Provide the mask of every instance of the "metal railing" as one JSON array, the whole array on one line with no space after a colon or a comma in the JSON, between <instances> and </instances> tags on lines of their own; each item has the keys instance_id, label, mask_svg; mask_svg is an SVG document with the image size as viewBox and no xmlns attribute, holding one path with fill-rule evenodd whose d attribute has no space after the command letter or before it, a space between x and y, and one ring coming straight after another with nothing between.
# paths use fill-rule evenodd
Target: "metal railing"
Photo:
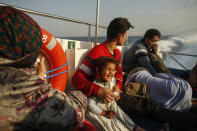
<instances>
[{"instance_id":1,"label":"metal railing","mask_svg":"<svg viewBox=\"0 0 197 131\"><path fill-rule=\"evenodd\" d=\"M168 51L170 52L166 51L160 51L160 53L165 54L166 54L172 59L185 70L190 70L188 69L180 62L174 57L170 54L176 55L180 55L193 57L197 57L197 55L189 54L184 53L172 52Z\"/></svg>"},{"instance_id":2,"label":"metal railing","mask_svg":"<svg viewBox=\"0 0 197 131\"><path fill-rule=\"evenodd\" d=\"M19 7L18 7L11 5L0 3L0 6L10 6L22 11L24 11L24 12L36 15L38 15L51 18L57 19L70 22L86 25L88 25L88 41L91 41L91 27L94 26L95 26L95 28L99 27L100 28L107 29L107 27L105 26L98 25L83 21L70 18L66 18L66 17L59 16L52 14L45 13L37 11L27 9ZM167 54L169 56L178 64L184 69L188 70L187 68L174 57L170 54L178 55L182 55L186 56L197 57L197 55L186 54L182 53L172 52L164 51L160 51L160 53L165 54ZM139 35L143 35L141 34L136 32L132 32L132 34ZM95 38L95 41L97 41L97 38ZM97 32L94 33L97 34ZM95 37L97 37L96 35Z\"/></svg>"},{"instance_id":3,"label":"metal railing","mask_svg":"<svg viewBox=\"0 0 197 131\"><path fill-rule=\"evenodd\" d=\"M37 11L27 9L19 7L18 7L11 5L0 3L0 6L10 6L22 11L28 13L36 15L38 15L51 18L62 20L75 23L86 25L88 25L88 41L92 40L91 39L91 27L94 26L96 27L96 24L94 24L87 22L83 21L70 18L66 18L66 17L59 16L52 14L45 13ZM102 28L107 29L107 27L105 26L98 25L99 28Z\"/></svg>"},{"instance_id":4,"label":"metal railing","mask_svg":"<svg viewBox=\"0 0 197 131\"><path fill-rule=\"evenodd\" d=\"M95 28L99 27L100 28L107 29L107 27L105 26L98 25L90 23L85 21L73 19L72 18L68 18L52 14L50 14L42 12L31 10L19 7L17 7L15 6L2 3L0 3L0 6L10 6L22 11L24 11L24 12L36 15L47 17L55 19L57 19L70 22L81 24L89 26L88 27L88 41L91 41L91 27L94 26ZM143 34L136 32L132 31L129 33L127 34L138 35L143 35ZM96 37L95 40L97 43L97 31L96 29L95 33L96 36L94 37ZM96 20L97 22L98 24L98 20ZM100 1L96 1L98 2ZM98 4L100 3L96 3Z\"/></svg>"}]
</instances>

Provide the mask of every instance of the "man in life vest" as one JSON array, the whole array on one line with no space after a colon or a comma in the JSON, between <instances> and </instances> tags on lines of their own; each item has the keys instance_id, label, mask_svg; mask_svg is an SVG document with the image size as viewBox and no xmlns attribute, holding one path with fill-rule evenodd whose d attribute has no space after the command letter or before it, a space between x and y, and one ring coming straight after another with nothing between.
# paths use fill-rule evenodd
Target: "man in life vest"
<instances>
[{"instance_id":1,"label":"man in life vest","mask_svg":"<svg viewBox=\"0 0 197 131\"><path fill-rule=\"evenodd\" d=\"M95 60L100 57L103 56L113 57L120 63L121 61L121 54L119 49L116 49L117 46L122 46L124 43L127 37L127 32L131 26L132 29L133 27L126 18L122 18L120 17L112 20L109 25L107 29L107 40L102 43L96 46L90 50L80 66L72 78L72 82L75 87L80 90L87 96L91 96L91 95L99 97L102 100L106 103L113 101L115 97L113 93L112 92L115 91L120 93L121 89L123 88L122 81L123 74L122 73L121 65L119 64L119 66L115 75L116 83L112 91L110 89L104 88L101 87L93 83L92 83L96 76L95 69ZM120 96L118 94L117 100Z\"/></svg>"},{"instance_id":2,"label":"man in life vest","mask_svg":"<svg viewBox=\"0 0 197 131\"><path fill-rule=\"evenodd\" d=\"M123 72L124 70L127 74L128 73L133 69L137 67L141 67L145 68L153 75L157 73L163 73L165 72L170 73L170 72L166 67L164 64L162 59L157 55L158 47L157 42L159 39L161 35L160 31L156 29L150 29L146 31L144 36L143 39L137 40L126 53L123 60Z\"/></svg>"}]
</instances>

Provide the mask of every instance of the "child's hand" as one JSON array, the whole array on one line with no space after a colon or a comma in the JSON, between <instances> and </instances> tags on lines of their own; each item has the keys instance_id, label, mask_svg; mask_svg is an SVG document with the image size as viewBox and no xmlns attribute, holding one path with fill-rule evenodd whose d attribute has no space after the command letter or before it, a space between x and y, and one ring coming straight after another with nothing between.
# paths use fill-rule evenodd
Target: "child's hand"
<instances>
[{"instance_id":1,"label":"child's hand","mask_svg":"<svg viewBox=\"0 0 197 131\"><path fill-rule=\"evenodd\" d=\"M137 125L136 131L146 131L146 130L138 126Z\"/></svg>"},{"instance_id":2,"label":"child's hand","mask_svg":"<svg viewBox=\"0 0 197 131\"><path fill-rule=\"evenodd\" d=\"M115 95L115 99L117 102L120 98L120 93L118 92L113 92L113 94Z\"/></svg>"},{"instance_id":3,"label":"child's hand","mask_svg":"<svg viewBox=\"0 0 197 131\"><path fill-rule=\"evenodd\" d=\"M117 95L116 95L115 99L116 101L120 99L120 95L121 91L119 87L120 86L115 85L113 88L113 92L117 92L119 94Z\"/></svg>"},{"instance_id":4,"label":"child's hand","mask_svg":"<svg viewBox=\"0 0 197 131\"><path fill-rule=\"evenodd\" d=\"M103 110L101 114L102 115L110 119L113 119L115 117L115 113L112 111L107 111Z\"/></svg>"},{"instance_id":5,"label":"child's hand","mask_svg":"<svg viewBox=\"0 0 197 131\"><path fill-rule=\"evenodd\" d=\"M115 117L115 113L112 111L106 111L106 115L105 116L110 119L113 119Z\"/></svg>"},{"instance_id":6,"label":"child's hand","mask_svg":"<svg viewBox=\"0 0 197 131\"><path fill-rule=\"evenodd\" d=\"M115 100L118 101L120 99L120 95L116 97Z\"/></svg>"},{"instance_id":7,"label":"child's hand","mask_svg":"<svg viewBox=\"0 0 197 131\"><path fill-rule=\"evenodd\" d=\"M113 92L117 92L120 93L121 91L118 85L114 85L116 86L113 86Z\"/></svg>"}]
</instances>

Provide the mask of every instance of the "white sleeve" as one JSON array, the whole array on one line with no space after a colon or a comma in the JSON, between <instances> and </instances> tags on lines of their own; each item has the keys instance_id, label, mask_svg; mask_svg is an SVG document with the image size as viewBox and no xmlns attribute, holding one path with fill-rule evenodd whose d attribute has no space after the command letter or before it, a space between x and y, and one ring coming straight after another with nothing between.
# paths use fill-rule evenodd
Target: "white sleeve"
<instances>
[{"instance_id":1,"label":"white sleeve","mask_svg":"<svg viewBox=\"0 0 197 131\"><path fill-rule=\"evenodd\" d=\"M97 105L95 99L92 98L88 98L88 109L92 112L96 114L100 115L103 110Z\"/></svg>"}]
</instances>

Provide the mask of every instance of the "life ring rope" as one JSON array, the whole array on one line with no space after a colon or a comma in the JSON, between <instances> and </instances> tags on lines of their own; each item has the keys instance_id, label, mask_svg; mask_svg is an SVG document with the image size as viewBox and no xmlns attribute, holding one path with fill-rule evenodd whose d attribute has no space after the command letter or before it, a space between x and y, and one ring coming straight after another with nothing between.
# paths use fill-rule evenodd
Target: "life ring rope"
<instances>
[{"instance_id":1,"label":"life ring rope","mask_svg":"<svg viewBox=\"0 0 197 131\"><path fill-rule=\"evenodd\" d=\"M46 79L56 76L61 74L69 72L68 71L67 69L66 71L55 74L49 76L43 77Z\"/></svg>"},{"instance_id":2,"label":"life ring rope","mask_svg":"<svg viewBox=\"0 0 197 131\"><path fill-rule=\"evenodd\" d=\"M68 61L67 63L55 69L45 72L45 74L47 74L51 72L55 71L67 65L68 65Z\"/></svg>"}]
</instances>

